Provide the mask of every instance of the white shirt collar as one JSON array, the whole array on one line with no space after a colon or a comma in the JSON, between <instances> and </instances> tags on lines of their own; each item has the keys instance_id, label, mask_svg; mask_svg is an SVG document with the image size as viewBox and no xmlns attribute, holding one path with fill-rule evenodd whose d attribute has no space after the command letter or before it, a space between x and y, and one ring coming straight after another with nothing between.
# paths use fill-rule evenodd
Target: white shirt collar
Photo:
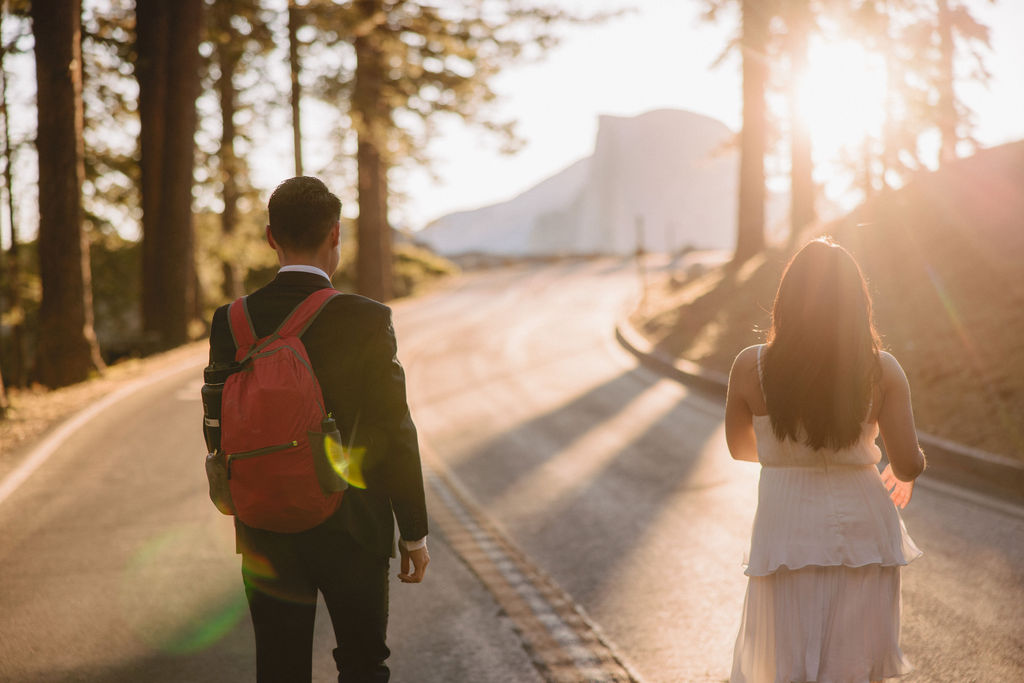
<instances>
[{"instance_id":1,"label":"white shirt collar","mask_svg":"<svg viewBox=\"0 0 1024 683\"><path fill-rule=\"evenodd\" d=\"M298 264L294 265L286 265L281 267L278 272L302 272L319 275L330 281L329 276L321 269L315 266Z\"/></svg>"}]
</instances>

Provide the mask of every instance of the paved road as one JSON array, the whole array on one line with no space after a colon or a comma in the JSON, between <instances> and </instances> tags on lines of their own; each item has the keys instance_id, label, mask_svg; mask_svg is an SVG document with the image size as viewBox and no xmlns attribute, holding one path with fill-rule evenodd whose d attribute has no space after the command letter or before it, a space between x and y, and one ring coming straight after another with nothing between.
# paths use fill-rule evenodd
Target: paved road
<instances>
[{"instance_id":1,"label":"paved road","mask_svg":"<svg viewBox=\"0 0 1024 683\"><path fill-rule=\"evenodd\" d=\"M255 680L252 639L229 518L217 514L206 497L198 395L203 359L198 357L191 366L149 386L108 409L84 426L0 505L0 682L83 682L241 683ZM508 682L539 681L508 620L500 617L497 604L443 542L433 543L431 572L444 579L414 587L393 581L392 640L401 646L392 661L394 680L427 682L488 680ZM316 634L315 681L334 680L329 621L321 605Z\"/></svg>"},{"instance_id":2,"label":"paved road","mask_svg":"<svg viewBox=\"0 0 1024 683\"><path fill-rule=\"evenodd\" d=\"M741 561L755 502L757 466L730 461L722 439L721 406L641 368L613 342L611 324L633 296L637 274L631 266L606 261L506 269L463 277L451 288L395 306L401 356L408 367L410 398L432 470L445 474L537 571L561 586L638 676L648 681L723 681L726 676L744 588ZM202 461L196 365L151 384L87 423L0 506L0 681L252 681L251 641L228 519L218 515L206 500ZM1024 678L1024 513L943 488L920 486L904 519L926 555L905 571L904 648L920 669L911 681L1010 681ZM520 640L513 614L455 553L453 527L434 524L431 573L423 586L393 585L391 638L395 681L512 682L541 680ZM330 680L330 632L322 617L317 629L316 681ZM445 504L432 486L428 502L439 514Z\"/></svg>"},{"instance_id":3,"label":"paved road","mask_svg":"<svg viewBox=\"0 0 1024 683\"><path fill-rule=\"evenodd\" d=\"M629 266L600 262L505 270L472 276L456 291L399 306L398 315L414 410L425 441L514 541L588 612L630 664L648 681L721 681L726 679L745 585L740 565L756 500L757 465L731 461L724 446L721 405L641 368L612 341L612 322L635 297L636 271ZM919 670L911 681L1024 681L1024 512L922 481L904 517L913 537L927 554L904 571L904 647Z\"/></svg>"}]
</instances>

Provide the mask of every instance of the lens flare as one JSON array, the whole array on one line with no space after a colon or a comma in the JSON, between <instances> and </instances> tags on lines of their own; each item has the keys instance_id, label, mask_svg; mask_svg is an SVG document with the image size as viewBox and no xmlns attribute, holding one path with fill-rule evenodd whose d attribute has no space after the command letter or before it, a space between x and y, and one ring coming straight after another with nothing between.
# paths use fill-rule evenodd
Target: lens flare
<instances>
[{"instance_id":1,"label":"lens flare","mask_svg":"<svg viewBox=\"0 0 1024 683\"><path fill-rule=\"evenodd\" d=\"M237 582L237 568L233 561L222 566L216 562L207 562L209 576L196 582L194 573L190 570L208 547L212 558L224 547L224 541L211 525L193 525L170 530L143 542L131 556L122 573L119 601L123 620L140 639L153 649L174 654L188 654L208 648L234 629L247 611L245 598Z\"/></svg>"},{"instance_id":2,"label":"lens flare","mask_svg":"<svg viewBox=\"0 0 1024 683\"><path fill-rule=\"evenodd\" d=\"M297 587L279 579L279 575L270 562L264 555L249 548L243 548L243 559L242 572L244 584L248 590L257 591L265 595L271 596L278 600L298 604L310 604L311 600L315 602L316 592L312 592L305 586Z\"/></svg>"},{"instance_id":3,"label":"lens flare","mask_svg":"<svg viewBox=\"0 0 1024 683\"><path fill-rule=\"evenodd\" d=\"M246 549L243 554L243 564L242 568L243 576L247 584L250 582L257 582L276 579L277 575L269 560L262 554L255 552L250 549Z\"/></svg>"},{"instance_id":4,"label":"lens flare","mask_svg":"<svg viewBox=\"0 0 1024 683\"><path fill-rule=\"evenodd\" d=\"M934 290L945 311L951 325L958 337L961 345L969 362L972 366L980 384L1005 432L1020 449L1024 445L1024 435L997 392L993 386L989 363L983 358L982 351L974 341L940 275L927 261L924 267Z\"/></svg>"},{"instance_id":5,"label":"lens flare","mask_svg":"<svg viewBox=\"0 0 1024 683\"><path fill-rule=\"evenodd\" d=\"M365 458L365 448L349 447L347 448L328 436L324 437L324 448L331 466L345 482L356 488L365 489L366 485L363 470Z\"/></svg>"}]
</instances>

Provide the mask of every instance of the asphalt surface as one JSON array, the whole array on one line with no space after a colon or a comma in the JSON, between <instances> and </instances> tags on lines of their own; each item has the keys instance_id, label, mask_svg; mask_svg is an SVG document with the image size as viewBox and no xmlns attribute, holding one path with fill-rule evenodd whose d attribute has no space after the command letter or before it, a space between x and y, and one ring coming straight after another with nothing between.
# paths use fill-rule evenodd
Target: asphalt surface
<instances>
[{"instance_id":1,"label":"asphalt surface","mask_svg":"<svg viewBox=\"0 0 1024 683\"><path fill-rule=\"evenodd\" d=\"M517 610L486 564L516 566L520 577L506 581L522 596L541 596L533 615L556 636L565 632L545 614L545 604L574 630L575 641L601 646L640 681L725 681L745 585L741 564L756 500L757 465L731 461L724 446L720 403L640 367L613 339L614 321L636 296L636 269L629 263L600 261L517 267L464 276L443 291L395 305L400 355L408 371L410 400L430 471L428 501L432 513L431 565L424 585L392 584L391 636L393 681L467 682L556 680L525 614ZM201 358L193 366L141 389L88 421L0 504L0 681L253 681L252 643L229 519L218 514L206 498L198 393ZM952 488L920 484L903 519L925 555L904 571L904 649L918 669L910 681L1007 681L1024 679L1024 510ZM332 680L330 623L320 615L314 653L315 681ZM462 497L468 516L453 515L442 491L446 486ZM577 680L597 679L584 652Z\"/></svg>"}]
</instances>

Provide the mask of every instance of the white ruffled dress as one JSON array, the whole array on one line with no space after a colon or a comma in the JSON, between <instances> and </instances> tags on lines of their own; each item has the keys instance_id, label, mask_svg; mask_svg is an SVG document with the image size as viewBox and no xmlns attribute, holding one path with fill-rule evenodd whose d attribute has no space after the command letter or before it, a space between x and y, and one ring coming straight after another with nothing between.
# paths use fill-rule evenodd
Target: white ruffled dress
<instances>
[{"instance_id":1,"label":"white ruffled dress","mask_svg":"<svg viewBox=\"0 0 1024 683\"><path fill-rule=\"evenodd\" d=\"M905 675L911 668L900 648L900 568L921 555L882 483L877 466L882 455L875 443L879 433L877 423L864 423L859 441L842 450L813 449L801 443L776 438L767 415L753 417L761 469L758 503L745 572L749 577L741 622L735 646L731 683L867 683Z\"/></svg>"}]
</instances>

